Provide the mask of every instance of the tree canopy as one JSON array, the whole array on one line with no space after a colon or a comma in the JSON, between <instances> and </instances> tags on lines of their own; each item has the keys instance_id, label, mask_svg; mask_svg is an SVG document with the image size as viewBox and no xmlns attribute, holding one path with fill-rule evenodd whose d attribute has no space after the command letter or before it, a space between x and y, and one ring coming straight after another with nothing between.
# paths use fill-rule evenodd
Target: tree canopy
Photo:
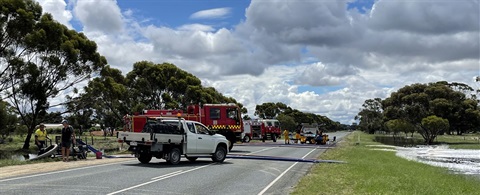
<instances>
[{"instance_id":1,"label":"tree canopy","mask_svg":"<svg viewBox=\"0 0 480 195\"><path fill-rule=\"evenodd\" d=\"M459 83L449 83L445 81L441 81L433 83L423 84L418 83L406 86L393 93L384 100L377 98L365 101L363 108L355 118L360 120L359 128L370 133L381 130L386 130L390 129L396 131L399 127L410 129L404 133L415 131L421 133L427 144L431 144L434 138L439 134L444 133L451 134L454 132L459 135L469 131L478 131L478 127L480 123L480 112L476 95L472 95L474 89L465 84ZM433 123L437 123L442 125L433 127ZM446 120L447 126L442 120ZM384 124L388 124L386 129Z\"/></svg>"},{"instance_id":2,"label":"tree canopy","mask_svg":"<svg viewBox=\"0 0 480 195\"><path fill-rule=\"evenodd\" d=\"M282 124L282 128L285 128L293 131L298 124L305 123L315 123L319 124L322 129L327 130L339 130L342 128L340 122L335 122L328 118L328 117L311 113L305 113L298 110L292 108L281 102L274 103L272 102L268 102L256 106L255 115L259 116L260 118L264 118L269 119L276 118Z\"/></svg>"},{"instance_id":3,"label":"tree canopy","mask_svg":"<svg viewBox=\"0 0 480 195\"><path fill-rule=\"evenodd\" d=\"M1 0L2 7L0 20L2 28L0 34L0 47L1 57L0 61L2 69L1 78L4 83L2 87L2 93L16 109L22 121L28 128L28 133L23 148L28 148L31 136L41 117L45 115L49 108L67 104L65 102L55 105L50 104L50 100L57 97L63 92L75 91L75 85L90 78L95 73L102 69L107 62L97 51L96 43L90 40L84 35L68 28L53 19L49 13L41 15L41 8L36 2L29 0L12 1L8 0Z\"/></svg>"},{"instance_id":4,"label":"tree canopy","mask_svg":"<svg viewBox=\"0 0 480 195\"><path fill-rule=\"evenodd\" d=\"M166 63L160 64L156 64L152 62L141 61L133 64L133 70L127 73L125 78L120 70L106 66L100 73L99 77L92 79L84 89L84 91L70 106L72 112L87 113L103 126L110 127L119 127L122 123L124 114L129 114L138 113L146 109L178 109L185 110L188 105L194 104L217 103L236 103L240 108L242 113L247 113L247 109L233 98L225 96L212 87L205 87L201 85L200 79L172 64Z\"/></svg>"}]
</instances>

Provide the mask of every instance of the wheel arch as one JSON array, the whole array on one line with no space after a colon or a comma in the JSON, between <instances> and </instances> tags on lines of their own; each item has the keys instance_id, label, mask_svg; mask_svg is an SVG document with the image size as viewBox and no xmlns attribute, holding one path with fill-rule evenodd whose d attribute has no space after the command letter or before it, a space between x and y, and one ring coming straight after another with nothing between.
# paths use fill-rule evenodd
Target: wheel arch
<instances>
[{"instance_id":1,"label":"wheel arch","mask_svg":"<svg viewBox=\"0 0 480 195\"><path fill-rule=\"evenodd\" d=\"M217 144L217 147L216 146L213 152L217 151L216 150L216 148L220 146L220 147L224 147L226 150L228 154L228 148L229 148L227 144L228 143L221 142Z\"/></svg>"}]
</instances>

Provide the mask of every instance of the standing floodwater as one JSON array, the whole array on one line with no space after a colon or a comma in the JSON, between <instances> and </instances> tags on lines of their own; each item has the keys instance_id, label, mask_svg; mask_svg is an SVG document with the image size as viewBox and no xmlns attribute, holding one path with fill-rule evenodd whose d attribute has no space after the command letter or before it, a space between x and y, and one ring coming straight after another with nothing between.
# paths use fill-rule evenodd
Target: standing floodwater
<instances>
[{"instance_id":1,"label":"standing floodwater","mask_svg":"<svg viewBox=\"0 0 480 195\"><path fill-rule=\"evenodd\" d=\"M456 149L449 149L447 145L443 145L439 146L421 146L410 148L396 147L397 152L396 155L407 159L412 160L435 166L447 168L455 173L473 175L480 177L480 150Z\"/></svg>"},{"instance_id":2,"label":"standing floodwater","mask_svg":"<svg viewBox=\"0 0 480 195\"><path fill-rule=\"evenodd\" d=\"M36 158L39 155L35 154L13 154L15 155L11 155L11 159L16 160L24 161L27 160Z\"/></svg>"}]
</instances>

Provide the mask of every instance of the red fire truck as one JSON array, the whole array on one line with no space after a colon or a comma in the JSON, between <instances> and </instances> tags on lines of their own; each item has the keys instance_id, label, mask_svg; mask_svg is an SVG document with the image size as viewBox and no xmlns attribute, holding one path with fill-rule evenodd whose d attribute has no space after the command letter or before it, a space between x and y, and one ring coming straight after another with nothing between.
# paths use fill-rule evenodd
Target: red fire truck
<instances>
[{"instance_id":1,"label":"red fire truck","mask_svg":"<svg viewBox=\"0 0 480 195\"><path fill-rule=\"evenodd\" d=\"M276 142L277 138L279 138L281 134L281 127L279 121L275 119L255 119L257 120L252 120L244 121L243 125L244 129L243 142L248 142L253 139L261 139L264 143L266 139L270 139L274 141L272 142Z\"/></svg>"},{"instance_id":2,"label":"red fire truck","mask_svg":"<svg viewBox=\"0 0 480 195\"><path fill-rule=\"evenodd\" d=\"M243 125L239 107L233 103L227 104L216 104L192 105L188 106L186 111L180 110L145 110L142 114L128 115L124 116L125 124L125 131L141 132L148 119L156 117L181 117L189 120L201 122L212 130L217 131L217 133L224 135L230 143L229 150L231 150L235 141L240 140L243 130Z\"/></svg>"}]
</instances>

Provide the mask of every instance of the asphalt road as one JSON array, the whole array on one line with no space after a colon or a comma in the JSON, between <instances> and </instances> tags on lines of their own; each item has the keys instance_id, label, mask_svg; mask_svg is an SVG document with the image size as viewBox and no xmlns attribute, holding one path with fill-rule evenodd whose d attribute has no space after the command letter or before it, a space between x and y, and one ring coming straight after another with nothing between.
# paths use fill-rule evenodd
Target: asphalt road
<instances>
[{"instance_id":1,"label":"asphalt road","mask_svg":"<svg viewBox=\"0 0 480 195\"><path fill-rule=\"evenodd\" d=\"M25 176L2 179L0 181L0 191L2 195L9 194L129 194L256 194L288 194L301 177L305 175L314 163L283 160L274 160L268 159L264 160L244 159L238 158L229 158L223 163L212 163L210 158L202 158L194 162L189 162L185 159L178 165L169 165L160 159L154 159L147 165L141 164L135 159L118 163L99 165ZM233 157L243 155L254 157L259 156L284 157L302 159L314 159L330 147L323 145L284 145L282 139L276 142L254 143L237 145L229 155ZM329 133L331 140L335 135L338 141L349 132Z\"/></svg>"}]
</instances>

